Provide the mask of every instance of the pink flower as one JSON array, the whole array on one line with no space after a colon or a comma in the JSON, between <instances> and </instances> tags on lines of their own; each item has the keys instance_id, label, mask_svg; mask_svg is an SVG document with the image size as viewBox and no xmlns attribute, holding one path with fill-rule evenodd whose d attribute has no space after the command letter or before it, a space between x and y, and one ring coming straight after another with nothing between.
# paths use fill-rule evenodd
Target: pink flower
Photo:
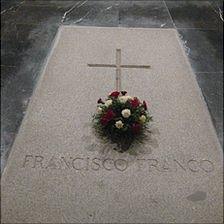
<instances>
[{"instance_id":1,"label":"pink flower","mask_svg":"<svg viewBox=\"0 0 224 224\"><path fill-rule=\"evenodd\" d=\"M120 94L120 92L119 91L115 91L111 93L110 96L113 97L117 98Z\"/></svg>"},{"instance_id":2,"label":"pink flower","mask_svg":"<svg viewBox=\"0 0 224 224\"><path fill-rule=\"evenodd\" d=\"M136 97L132 100L130 100L131 106L134 108L138 107L140 103L137 97Z\"/></svg>"},{"instance_id":3,"label":"pink flower","mask_svg":"<svg viewBox=\"0 0 224 224\"><path fill-rule=\"evenodd\" d=\"M117 115L112 111L114 110L110 109L102 116L100 121L103 126L104 124L104 126L108 124L108 122L109 122Z\"/></svg>"}]
</instances>

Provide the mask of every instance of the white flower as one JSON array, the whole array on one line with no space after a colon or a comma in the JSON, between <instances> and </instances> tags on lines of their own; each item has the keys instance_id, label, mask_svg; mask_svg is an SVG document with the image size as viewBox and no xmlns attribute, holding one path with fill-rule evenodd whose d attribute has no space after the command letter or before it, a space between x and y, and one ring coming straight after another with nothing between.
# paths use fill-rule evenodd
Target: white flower
<instances>
[{"instance_id":1,"label":"white flower","mask_svg":"<svg viewBox=\"0 0 224 224\"><path fill-rule=\"evenodd\" d=\"M121 113L124 118L127 118L131 115L131 111L128 109L124 109L124 111L123 109Z\"/></svg>"},{"instance_id":2,"label":"white flower","mask_svg":"<svg viewBox=\"0 0 224 224\"><path fill-rule=\"evenodd\" d=\"M146 116L145 115L141 115L139 119L141 123L145 123L146 121Z\"/></svg>"},{"instance_id":3,"label":"white flower","mask_svg":"<svg viewBox=\"0 0 224 224\"><path fill-rule=\"evenodd\" d=\"M120 95L119 100L121 103L125 103L129 100L133 98L130 96L121 96Z\"/></svg>"},{"instance_id":4,"label":"white flower","mask_svg":"<svg viewBox=\"0 0 224 224\"><path fill-rule=\"evenodd\" d=\"M97 113L100 114L102 113L102 108L101 107L97 107Z\"/></svg>"},{"instance_id":5,"label":"white flower","mask_svg":"<svg viewBox=\"0 0 224 224\"><path fill-rule=\"evenodd\" d=\"M120 120L116 122L115 125L118 129L124 128L122 127L124 126L123 122Z\"/></svg>"},{"instance_id":6,"label":"white flower","mask_svg":"<svg viewBox=\"0 0 224 224\"><path fill-rule=\"evenodd\" d=\"M112 100L106 100L105 102L105 106L108 107L112 104Z\"/></svg>"}]
</instances>

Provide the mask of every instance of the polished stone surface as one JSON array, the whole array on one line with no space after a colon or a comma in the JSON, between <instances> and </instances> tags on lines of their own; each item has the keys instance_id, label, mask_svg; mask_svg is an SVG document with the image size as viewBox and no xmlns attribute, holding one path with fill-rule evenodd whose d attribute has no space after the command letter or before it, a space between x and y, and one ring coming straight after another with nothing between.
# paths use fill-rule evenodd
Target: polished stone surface
<instances>
[{"instance_id":1,"label":"polished stone surface","mask_svg":"<svg viewBox=\"0 0 224 224\"><path fill-rule=\"evenodd\" d=\"M222 26L222 22L214 10L212 10L211 4L207 1L194 1L188 0L184 1L166 1L167 6L169 10L175 25L178 28L194 28L213 29L217 29L217 23L220 27Z\"/></svg>"},{"instance_id":2,"label":"polished stone surface","mask_svg":"<svg viewBox=\"0 0 224 224\"><path fill-rule=\"evenodd\" d=\"M56 7L46 6L38 6L22 5L18 8L16 8L12 10L7 11L1 15L1 17L3 21L7 21L7 23L15 23L15 17L17 21L20 21L17 23L30 24L37 24L44 23L47 21L53 23L59 23L64 11L64 10L61 9Z\"/></svg>"},{"instance_id":3,"label":"polished stone surface","mask_svg":"<svg viewBox=\"0 0 224 224\"><path fill-rule=\"evenodd\" d=\"M7 41L24 42L29 42L30 36L29 38L30 33L38 27L38 25L33 24L29 24L11 23L2 23L2 27L1 40L3 41ZM4 21L2 22L6 22L8 21Z\"/></svg>"},{"instance_id":4,"label":"polished stone surface","mask_svg":"<svg viewBox=\"0 0 224 224\"><path fill-rule=\"evenodd\" d=\"M16 8L20 6L21 3L22 5L24 1L22 0L1 0L1 14L7 11L8 10L12 10L10 9Z\"/></svg>"},{"instance_id":5,"label":"polished stone surface","mask_svg":"<svg viewBox=\"0 0 224 224\"><path fill-rule=\"evenodd\" d=\"M73 0L46 0L48 1L44 0L26 0L24 3L25 6L40 6L55 7L60 9L64 9L68 10L78 3L78 2L82 2L83 1Z\"/></svg>"},{"instance_id":6,"label":"polished stone surface","mask_svg":"<svg viewBox=\"0 0 224 224\"><path fill-rule=\"evenodd\" d=\"M1 41L1 62L3 65L14 66L18 65L22 63L21 58L24 57L25 57L26 52L29 48L29 43L26 42L22 43L7 41Z\"/></svg>"},{"instance_id":7,"label":"polished stone surface","mask_svg":"<svg viewBox=\"0 0 224 224\"><path fill-rule=\"evenodd\" d=\"M222 151L200 90L175 29L104 28L61 26L55 46L29 105L26 115L14 144L1 180L1 223L192 223L223 223L223 187L222 180L223 168ZM117 145L102 141L92 131L91 118L96 109L96 100L115 89L116 70L112 68L89 68L88 63L115 63L116 48L122 49L121 64L150 65L150 69L137 69L132 68L122 69L121 78L123 87L129 94L147 102L154 118L147 141L134 144L124 154L112 149Z\"/></svg>"},{"instance_id":8,"label":"polished stone surface","mask_svg":"<svg viewBox=\"0 0 224 224\"><path fill-rule=\"evenodd\" d=\"M77 2L74 6L72 11L68 12L66 16L63 20L63 24L78 25L99 26L110 26L108 27L114 26L118 26L119 22L119 7L120 3L115 1L86 1L82 2Z\"/></svg>"},{"instance_id":9,"label":"polished stone surface","mask_svg":"<svg viewBox=\"0 0 224 224\"><path fill-rule=\"evenodd\" d=\"M24 1L16 0L1 0L1 7L2 28L1 33L2 47L1 51L2 89L2 132L1 139L3 143L1 146L1 151L4 158L1 163L3 168L5 159L9 153L12 144L18 131L21 121L26 111L26 107L23 106L24 102L28 102L40 74L39 72L43 66L53 41L58 28L61 24L101 26L119 26L142 27L150 27L165 28L175 26L180 27L179 33L195 72L204 72L207 76L201 76L201 81L199 83L205 96L210 96L218 90L213 85L206 81L208 76L219 81L220 76L212 76L213 72L222 72L222 57L221 53L222 31L220 27L222 11L222 1L188 1L189 3L185 1L162 1L92 1L28 0ZM208 103L216 127L221 127L222 119L220 113L213 112L217 110L218 97L216 93ZM221 128L217 128L218 135L221 136L223 132ZM204 92L205 88L204 84L210 92ZM27 94L23 95L23 91L27 91Z\"/></svg>"},{"instance_id":10,"label":"polished stone surface","mask_svg":"<svg viewBox=\"0 0 224 224\"><path fill-rule=\"evenodd\" d=\"M195 30L183 29L179 29L179 34L180 34L183 41L184 41L191 64L195 71L196 72L222 72L223 70L223 35L217 30L203 30L199 29Z\"/></svg>"},{"instance_id":11,"label":"polished stone surface","mask_svg":"<svg viewBox=\"0 0 224 224\"><path fill-rule=\"evenodd\" d=\"M203 94L208 105L208 107L212 117L214 125L217 130L218 136L221 143L223 144L223 131L222 133L223 127L223 73L196 73L197 78L198 82L201 87Z\"/></svg>"},{"instance_id":12,"label":"polished stone surface","mask_svg":"<svg viewBox=\"0 0 224 224\"><path fill-rule=\"evenodd\" d=\"M209 0L209 2L213 8L216 13L218 14L221 19L223 19L223 0Z\"/></svg>"},{"instance_id":13,"label":"polished stone surface","mask_svg":"<svg viewBox=\"0 0 224 224\"><path fill-rule=\"evenodd\" d=\"M125 1L120 5L119 16L119 22L120 26L135 27L139 27L160 28L172 28L173 24L168 11L164 2L165 1L133 1L127 2L129 1Z\"/></svg>"}]
</instances>

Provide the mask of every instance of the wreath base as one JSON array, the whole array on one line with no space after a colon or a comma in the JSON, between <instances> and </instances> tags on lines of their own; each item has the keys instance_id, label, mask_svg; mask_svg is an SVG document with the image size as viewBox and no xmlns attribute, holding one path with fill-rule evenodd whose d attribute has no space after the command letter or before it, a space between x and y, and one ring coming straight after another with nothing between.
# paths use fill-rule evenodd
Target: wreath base
<instances>
[{"instance_id":1,"label":"wreath base","mask_svg":"<svg viewBox=\"0 0 224 224\"><path fill-rule=\"evenodd\" d=\"M111 139L113 143L116 143L117 147L116 149L115 147L115 150L122 153L126 151L128 151L128 150L132 144L134 140L132 139L134 138L126 138L118 139L114 138L113 140L113 138Z\"/></svg>"},{"instance_id":2,"label":"wreath base","mask_svg":"<svg viewBox=\"0 0 224 224\"><path fill-rule=\"evenodd\" d=\"M117 146L118 147L113 149L115 150L122 153L128 151L132 145L133 143L136 147L139 144L143 144L151 138L151 134L152 134L151 130L149 128L145 128L144 132L146 133L140 132L140 133L135 135L128 133L130 134L118 135L107 135L106 137L108 140L109 138L111 142L116 144Z\"/></svg>"}]
</instances>

